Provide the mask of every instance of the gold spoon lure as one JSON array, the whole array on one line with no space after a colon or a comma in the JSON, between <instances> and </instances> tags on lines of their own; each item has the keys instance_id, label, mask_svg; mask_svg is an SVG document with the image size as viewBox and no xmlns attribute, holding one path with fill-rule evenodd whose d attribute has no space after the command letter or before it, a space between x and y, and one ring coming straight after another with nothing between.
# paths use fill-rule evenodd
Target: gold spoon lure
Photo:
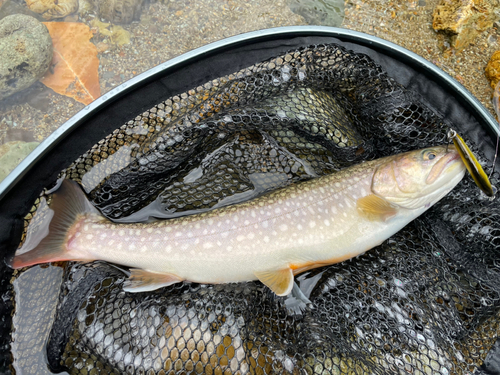
<instances>
[{"instance_id":1,"label":"gold spoon lure","mask_svg":"<svg viewBox=\"0 0 500 375\"><path fill-rule=\"evenodd\" d=\"M462 160L470 174L476 184L486 195L490 197L494 197L495 193L490 181L488 177L481 166L471 150L466 144L460 135L458 135L456 131L451 128L448 133L448 138L452 140L460 155Z\"/></svg>"}]
</instances>

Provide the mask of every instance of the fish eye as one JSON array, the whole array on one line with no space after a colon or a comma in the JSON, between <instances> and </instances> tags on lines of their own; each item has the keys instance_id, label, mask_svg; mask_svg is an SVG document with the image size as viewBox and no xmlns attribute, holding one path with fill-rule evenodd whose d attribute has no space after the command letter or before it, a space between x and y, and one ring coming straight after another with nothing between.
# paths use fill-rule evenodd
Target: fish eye
<instances>
[{"instance_id":1,"label":"fish eye","mask_svg":"<svg viewBox=\"0 0 500 375\"><path fill-rule=\"evenodd\" d=\"M430 150L425 150L423 153L423 159L426 160L432 160L437 156L435 152Z\"/></svg>"}]
</instances>

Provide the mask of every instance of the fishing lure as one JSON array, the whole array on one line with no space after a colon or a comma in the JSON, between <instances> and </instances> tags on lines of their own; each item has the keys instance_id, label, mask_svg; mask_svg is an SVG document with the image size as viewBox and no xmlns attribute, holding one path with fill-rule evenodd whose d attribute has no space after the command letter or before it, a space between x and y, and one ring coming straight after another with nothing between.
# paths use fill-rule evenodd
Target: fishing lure
<instances>
[{"instance_id":1,"label":"fishing lure","mask_svg":"<svg viewBox=\"0 0 500 375\"><path fill-rule=\"evenodd\" d=\"M461 158L470 174L478 187L489 197L494 197L495 194L493 188L489 179L473 153L470 149L466 144L462 137L454 130L450 129L448 133L448 138L453 141L454 144L459 153Z\"/></svg>"}]
</instances>

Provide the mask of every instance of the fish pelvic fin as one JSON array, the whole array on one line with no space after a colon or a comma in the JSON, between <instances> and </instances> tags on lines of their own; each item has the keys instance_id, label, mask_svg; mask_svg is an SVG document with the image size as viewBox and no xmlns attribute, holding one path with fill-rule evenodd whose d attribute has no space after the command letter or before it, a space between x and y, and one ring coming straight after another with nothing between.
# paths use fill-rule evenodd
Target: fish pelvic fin
<instances>
[{"instance_id":1,"label":"fish pelvic fin","mask_svg":"<svg viewBox=\"0 0 500 375\"><path fill-rule=\"evenodd\" d=\"M135 268L129 270L130 274L128 279L124 281L123 288L124 291L134 293L151 291L183 281L183 279L176 275L167 273L161 273L139 269L133 269Z\"/></svg>"},{"instance_id":2,"label":"fish pelvic fin","mask_svg":"<svg viewBox=\"0 0 500 375\"><path fill-rule=\"evenodd\" d=\"M62 183L59 189L53 194L51 204L47 205L45 198L41 198L41 203L34 217L28 226L26 238L21 248L17 250L15 255L10 264L12 268L17 269L37 264L58 261L72 260L83 261L89 261L94 259L85 259L69 252L66 247L70 230L74 223L78 220L80 216L86 213L91 213L100 215L98 210L90 203L78 184L76 182L66 179ZM38 215L42 219L37 219Z\"/></svg>"},{"instance_id":3,"label":"fish pelvic fin","mask_svg":"<svg viewBox=\"0 0 500 375\"><path fill-rule=\"evenodd\" d=\"M283 269L277 270L270 270L258 272L254 272L255 276L264 284L272 290L276 295L281 296L285 296L289 294L292 290L294 284L294 280L293 271L288 267Z\"/></svg>"},{"instance_id":4,"label":"fish pelvic fin","mask_svg":"<svg viewBox=\"0 0 500 375\"><path fill-rule=\"evenodd\" d=\"M368 220L373 221L381 221L385 222L394 216L398 213L398 209L392 204L386 200L374 194L371 194L364 197L358 199L356 203L358 211L360 215Z\"/></svg>"}]
</instances>

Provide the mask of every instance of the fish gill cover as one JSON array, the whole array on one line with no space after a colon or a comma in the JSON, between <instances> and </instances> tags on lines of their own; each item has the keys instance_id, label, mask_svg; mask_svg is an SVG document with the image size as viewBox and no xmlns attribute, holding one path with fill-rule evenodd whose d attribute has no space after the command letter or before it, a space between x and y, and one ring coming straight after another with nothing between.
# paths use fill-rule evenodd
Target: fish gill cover
<instances>
[{"instance_id":1,"label":"fish gill cover","mask_svg":"<svg viewBox=\"0 0 500 375\"><path fill-rule=\"evenodd\" d=\"M313 305L299 314L289 314L286 299L276 297L258 282L220 285L179 284L149 293L129 294L122 290L125 274L102 262L83 264L67 262L55 318L47 345L47 357L52 370L80 374L166 374L171 373L250 374L469 374L481 368L500 332L500 200L490 200L482 195L469 177L431 209L378 247L350 261L310 271L296 278ZM330 44L301 48L218 79L167 100L136 117L98 143L64 171L66 177L79 182L98 209L111 220L124 222L173 217L240 202L292 183L327 174L362 161L447 142L448 125L417 96L398 83L367 56ZM37 311L32 311L21 324L35 324ZM471 145L482 162L486 160L481 150ZM494 185L499 183L498 171L491 177ZM29 349L17 358L29 358Z\"/></svg>"}]
</instances>

